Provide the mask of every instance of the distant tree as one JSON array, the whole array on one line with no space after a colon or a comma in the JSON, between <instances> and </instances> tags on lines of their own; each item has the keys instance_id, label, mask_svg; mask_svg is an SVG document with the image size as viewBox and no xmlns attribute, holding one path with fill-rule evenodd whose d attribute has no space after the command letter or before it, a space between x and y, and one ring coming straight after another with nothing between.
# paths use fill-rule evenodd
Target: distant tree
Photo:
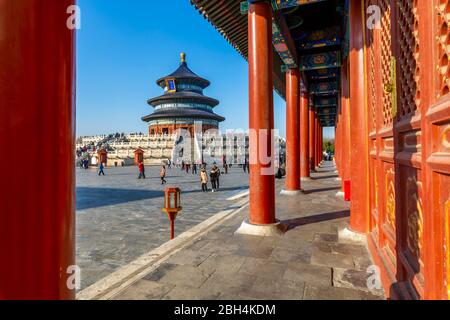
<instances>
[{"instance_id":1,"label":"distant tree","mask_svg":"<svg viewBox=\"0 0 450 320\"><path fill-rule=\"evenodd\" d=\"M324 139L323 145L323 149L328 152L334 153L335 152L335 148L334 139Z\"/></svg>"}]
</instances>

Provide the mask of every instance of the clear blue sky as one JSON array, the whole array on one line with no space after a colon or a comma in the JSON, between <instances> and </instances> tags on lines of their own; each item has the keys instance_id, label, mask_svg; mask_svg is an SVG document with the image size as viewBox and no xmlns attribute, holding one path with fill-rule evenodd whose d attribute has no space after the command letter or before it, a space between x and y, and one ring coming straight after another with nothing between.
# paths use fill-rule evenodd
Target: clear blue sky
<instances>
[{"instance_id":1,"label":"clear blue sky","mask_svg":"<svg viewBox=\"0 0 450 320\"><path fill-rule=\"evenodd\" d=\"M77 135L86 135L117 132L147 132L147 125L139 119L154 110L146 103L147 99L160 95L162 91L155 83L156 79L169 74L179 66L179 52L186 51L188 66L199 75L211 81L211 86L205 90L205 94L221 101L214 111L228 119L220 125L223 130L231 128L248 128L247 63L206 20L202 18L187 0L165 1L141 0L77 0L81 10L81 28L77 35ZM285 136L285 103L275 92L275 127Z\"/></svg>"}]
</instances>

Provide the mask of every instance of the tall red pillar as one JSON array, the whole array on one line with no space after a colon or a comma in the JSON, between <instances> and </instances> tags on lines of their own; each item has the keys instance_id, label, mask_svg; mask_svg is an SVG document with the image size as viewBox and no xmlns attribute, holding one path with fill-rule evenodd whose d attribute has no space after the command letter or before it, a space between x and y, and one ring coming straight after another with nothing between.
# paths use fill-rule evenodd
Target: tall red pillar
<instances>
[{"instance_id":1,"label":"tall red pillar","mask_svg":"<svg viewBox=\"0 0 450 320\"><path fill-rule=\"evenodd\" d=\"M310 105L309 116L309 145L310 165L310 169L311 171L315 171L315 109L314 105Z\"/></svg>"},{"instance_id":2,"label":"tall red pillar","mask_svg":"<svg viewBox=\"0 0 450 320\"><path fill-rule=\"evenodd\" d=\"M320 165L323 159L322 153L323 151L323 138L322 134L323 132L322 127L319 120L318 127L318 134L319 138L318 149L318 161L319 165Z\"/></svg>"},{"instance_id":3,"label":"tall red pillar","mask_svg":"<svg viewBox=\"0 0 450 320\"><path fill-rule=\"evenodd\" d=\"M316 111L315 116L315 167L317 170L319 163L319 158L318 154L319 144L319 128L318 115Z\"/></svg>"},{"instance_id":4,"label":"tall red pillar","mask_svg":"<svg viewBox=\"0 0 450 320\"><path fill-rule=\"evenodd\" d=\"M368 232L369 203L368 166L368 139L367 120L365 100L364 37L364 18L362 15L361 1L350 1L350 53L349 57L350 65L350 92L351 116L352 124L350 128L351 144L350 143L351 155L351 207L350 226L353 231L364 233Z\"/></svg>"},{"instance_id":5,"label":"tall red pillar","mask_svg":"<svg viewBox=\"0 0 450 320\"><path fill-rule=\"evenodd\" d=\"M348 63L346 59L345 59L342 66L341 75L341 79L343 87L341 99L341 120L342 124L341 135L341 142L342 146L341 151L342 155L341 156L341 172L342 184L344 184L346 180L350 180L351 167L350 166L350 138L351 140L350 131L350 121L351 123L350 114L349 96L348 79Z\"/></svg>"},{"instance_id":6,"label":"tall red pillar","mask_svg":"<svg viewBox=\"0 0 450 320\"><path fill-rule=\"evenodd\" d=\"M0 5L0 121L0 150L8 153L0 156L0 167L4 168L0 182L0 299L73 299L76 292L68 287L68 267L75 264L75 98L74 65L74 32L67 27L67 8L73 4L74 0L47 0L45 6L41 0L1 0ZM20 154L24 156L19 160L6 155L16 157ZM26 155L21 151L26 146Z\"/></svg>"},{"instance_id":7,"label":"tall red pillar","mask_svg":"<svg viewBox=\"0 0 450 320\"><path fill-rule=\"evenodd\" d=\"M290 69L286 72L286 152L286 180L285 191L291 192L294 191L300 191L300 133L299 129L300 115L300 96L299 92L300 88L300 72L298 68Z\"/></svg>"},{"instance_id":8,"label":"tall red pillar","mask_svg":"<svg viewBox=\"0 0 450 320\"><path fill-rule=\"evenodd\" d=\"M260 1L250 4L248 16L248 42L249 52L248 56L249 72L249 93L250 143L250 223L263 225L275 223L275 180L273 167L272 138L274 125L273 102L273 75L272 26L272 7L268 1ZM271 159L267 164L261 156L267 156L268 152Z\"/></svg>"},{"instance_id":9,"label":"tall red pillar","mask_svg":"<svg viewBox=\"0 0 450 320\"><path fill-rule=\"evenodd\" d=\"M341 103L338 107L337 114L336 119L337 117L335 132L335 152L336 166L339 176L342 177L342 151L341 147L342 143L341 139L342 127L342 105Z\"/></svg>"},{"instance_id":10,"label":"tall red pillar","mask_svg":"<svg viewBox=\"0 0 450 320\"><path fill-rule=\"evenodd\" d=\"M309 143L310 138L309 121L309 96L305 85L302 85L300 96L300 175L301 179L308 179L310 176L310 166Z\"/></svg>"}]
</instances>

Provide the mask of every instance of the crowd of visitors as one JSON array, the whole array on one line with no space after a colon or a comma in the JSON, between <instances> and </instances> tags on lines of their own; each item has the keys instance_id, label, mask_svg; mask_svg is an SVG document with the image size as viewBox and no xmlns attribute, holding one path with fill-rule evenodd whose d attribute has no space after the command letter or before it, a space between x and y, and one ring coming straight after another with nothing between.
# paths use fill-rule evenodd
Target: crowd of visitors
<instances>
[{"instance_id":1,"label":"crowd of visitors","mask_svg":"<svg viewBox=\"0 0 450 320\"><path fill-rule=\"evenodd\" d=\"M204 193L209 191L208 184L209 182L211 186L211 192L216 192L220 190L220 176L223 174L227 174L232 165L223 160L223 170L222 173L218 165L214 162L209 171L206 163L201 164L195 163L187 163L183 161L175 166L180 168L182 172L185 172L186 174L199 175L201 185L201 189ZM161 185L167 184L166 177L167 169L172 169L172 164L171 160L166 160L160 168L159 174L161 181ZM138 168L138 179L146 179L145 166L143 161L140 161L137 166ZM99 163L98 168L98 176L105 176L105 163ZM89 169L89 159L82 158L81 161L80 166L85 169ZM246 158L245 162L241 165L245 173L249 173L250 167ZM81 149L76 152L80 151L80 158L83 154L83 150ZM198 173L199 168L200 168L200 172Z\"/></svg>"}]
</instances>

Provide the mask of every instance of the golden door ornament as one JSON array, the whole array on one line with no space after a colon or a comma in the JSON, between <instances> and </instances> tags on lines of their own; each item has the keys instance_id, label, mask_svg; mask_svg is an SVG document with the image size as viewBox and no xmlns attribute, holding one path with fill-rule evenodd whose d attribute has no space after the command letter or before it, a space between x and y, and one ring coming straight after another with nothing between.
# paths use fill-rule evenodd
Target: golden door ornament
<instances>
[{"instance_id":1,"label":"golden door ornament","mask_svg":"<svg viewBox=\"0 0 450 320\"><path fill-rule=\"evenodd\" d=\"M395 188L393 179L394 179L395 174L393 170L389 169L386 173L385 179L386 183L386 189L385 193L386 197L385 209L386 213L386 218L387 222L391 225L391 227L395 229L396 212L395 211Z\"/></svg>"},{"instance_id":2,"label":"golden door ornament","mask_svg":"<svg viewBox=\"0 0 450 320\"><path fill-rule=\"evenodd\" d=\"M410 250L415 256L419 261L421 258L421 252L423 245L423 211L421 194L422 190L422 183L417 181L416 177L409 177L407 181L407 188L408 202L407 206L408 218L408 226L407 243Z\"/></svg>"},{"instance_id":3,"label":"golden door ornament","mask_svg":"<svg viewBox=\"0 0 450 320\"><path fill-rule=\"evenodd\" d=\"M395 118L397 115L397 90L396 83L397 79L396 72L396 59L393 55L391 58L390 65L390 81L387 83L385 83L383 88L386 95L390 95L391 99L392 111L392 118Z\"/></svg>"}]
</instances>

